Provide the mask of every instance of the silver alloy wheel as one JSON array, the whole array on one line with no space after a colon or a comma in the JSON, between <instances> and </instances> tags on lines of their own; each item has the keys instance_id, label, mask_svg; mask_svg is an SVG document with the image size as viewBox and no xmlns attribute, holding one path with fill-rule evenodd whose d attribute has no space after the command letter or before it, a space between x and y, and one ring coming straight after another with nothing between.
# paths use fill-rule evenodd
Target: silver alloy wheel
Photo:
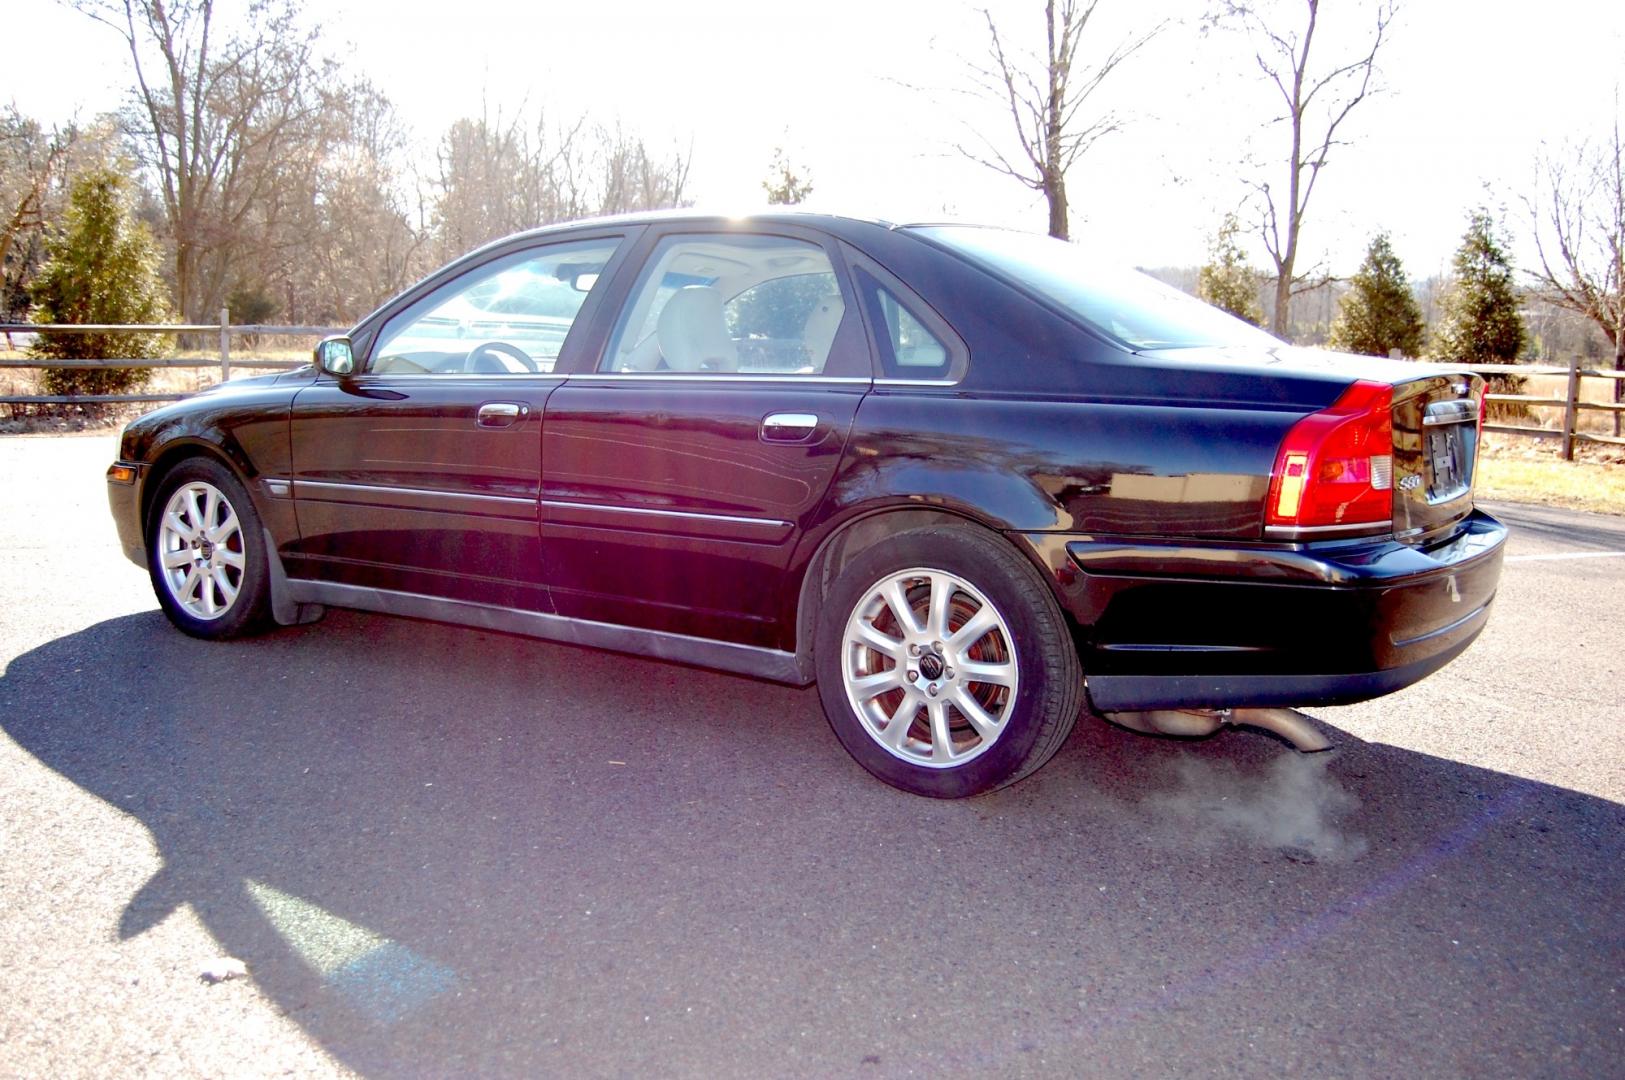
<instances>
[{"instance_id":1,"label":"silver alloy wheel","mask_svg":"<svg viewBox=\"0 0 1625 1080\"><path fill-rule=\"evenodd\" d=\"M246 566L243 535L237 514L224 494L210 483L193 480L180 486L172 493L164 510L156 538L162 579L172 599L191 617L208 622L226 615L238 598Z\"/></svg>"},{"instance_id":2,"label":"silver alloy wheel","mask_svg":"<svg viewBox=\"0 0 1625 1080\"><path fill-rule=\"evenodd\" d=\"M963 579L939 569L914 568L895 572L875 583L853 609L844 630L841 667L847 699L867 734L888 753L912 765L946 769L964 764L992 748L1011 717L1020 684L1013 636L1004 617L985 596Z\"/></svg>"}]
</instances>

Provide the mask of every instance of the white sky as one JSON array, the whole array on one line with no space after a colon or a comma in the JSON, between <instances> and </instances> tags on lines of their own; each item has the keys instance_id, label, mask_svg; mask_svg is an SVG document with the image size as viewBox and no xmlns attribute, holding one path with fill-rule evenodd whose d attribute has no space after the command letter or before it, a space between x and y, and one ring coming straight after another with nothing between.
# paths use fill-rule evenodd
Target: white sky
<instances>
[{"instance_id":1,"label":"white sky","mask_svg":"<svg viewBox=\"0 0 1625 1080\"><path fill-rule=\"evenodd\" d=\"M564 116L585 112L640 132L652 143L693 148L692 194L703 206L756 206L774 145L783 144L814 179L813 205L902 221L953 217L1043 229L1047 220L1040 196L955 154L954 142L974 143L981 132L1009 147L1008 119L969 94L965 59L983 56L987 34L974 7L957 1L833 0L791 6L752 0L574 0L564 3L464 0L430 5L398 0L331 0L307 5L327 26L327 48L385 90L417 133L426 161L441 130L460 115L478 115L483 97L510 110L526 99ZM1341 273L1351 272L1373 230L1387 228L1413 277L1444 267L1474 204L1504 209L1520 253L1526 252L1519 196L1531 182L1533 154L1541 142L1598 135L1611 120L1625 65L1625 4L1611 0L1408 0L1378 61L1384 93L1359 106L1343 129L1354 144L1336 151L1310 206L1304 253ZM1272 111L1250 55L1239 37L1197 33L1198 0L1104 0L1100 14L1118 19L1186 18L1114 75L1104 92L1133 122L1083 157L1069 178L1075 237L1139 265L1200 264L1218 219L1248 194L1242 177L1265 176L1243 160L1285 158L1284 134L1260 128ZM0 97L41 120L83 119L117 104L131 78L120 38L74 11L45 0L27 0L8 17L11 44L0 72ZM1010 40L1042 43L1040 0L994 0L991 6ZM1339 0L1324 13L1315 54L1327 58L1348 52L1365 26L1343 25L1351 0ZM1131 25L1121 21L1101 27L1098 56ZM70 41L74 50L18 48L17 42Z\"/></svg>"}]
</instances>

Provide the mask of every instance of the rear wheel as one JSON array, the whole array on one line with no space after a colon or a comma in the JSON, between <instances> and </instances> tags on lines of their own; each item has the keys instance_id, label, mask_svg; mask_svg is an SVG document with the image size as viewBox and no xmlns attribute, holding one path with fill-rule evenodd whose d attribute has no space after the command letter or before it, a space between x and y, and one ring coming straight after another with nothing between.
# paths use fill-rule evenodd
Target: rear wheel
<instances>
[{"instance_id":1,"label":"rear wheel","mask_svg":"<svg viewBox=\"0 0 1625 1080\"><path fill-rule=\"evenodd\" d=\"M268 569L260 520L245 490L228 468L210 459L198 458L180 464L166 476L152 506L147 541L149 571L161 608L178 628L195 637L215 639L235 637L261 629L268 617Z\"/></svg>"},{"instance_id":2,"label":"rear wheel","mask_svg":"<svg viewBox=\"0 0 1625 1080\"><path fill-rule=\"evenodd\" d=\"M1071 635L1054 598L1035 570L1003 541L968 528L933 528L907 532L864 552L843 570L824 602L816 645L818 684L825 712L838 738L855 759L878 778L907 791L935 797L963 797L997 789L1030 774L1053 755L1071 729L1083 704L1082 674Z\"/></svg>"}]
</instances>

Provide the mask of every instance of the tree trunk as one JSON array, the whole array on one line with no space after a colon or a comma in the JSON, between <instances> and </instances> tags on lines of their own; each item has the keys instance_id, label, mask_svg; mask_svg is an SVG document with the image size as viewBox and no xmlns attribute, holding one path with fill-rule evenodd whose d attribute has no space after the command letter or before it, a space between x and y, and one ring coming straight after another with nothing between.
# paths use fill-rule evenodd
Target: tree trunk
<instances>
[{"instance_id":1,"label":"tree trunk","mask_svg":"<svg viewBox=\"0 0 1625 1080\"><path fill-rule=\"evenodd\" d=\"M1049 207L1049 236L1059 239L1069 240L1069 218L1064 175L1056 173L1046 177L1044 188Z\"/></svg>"},{"instance_id":2,"label":"tree trunk","mask_svg":"<svg viewBox=\"0 0 1625 1080\"><path fill-rule=\"evenodd\" d=\"M1290 267L1282 267L1277 277L1275 289L1274 311L1271 329L1277 336L1287 341L1291 341L1290 326L1291 288L1292 280Z\"/></svg>"}]
</instances>

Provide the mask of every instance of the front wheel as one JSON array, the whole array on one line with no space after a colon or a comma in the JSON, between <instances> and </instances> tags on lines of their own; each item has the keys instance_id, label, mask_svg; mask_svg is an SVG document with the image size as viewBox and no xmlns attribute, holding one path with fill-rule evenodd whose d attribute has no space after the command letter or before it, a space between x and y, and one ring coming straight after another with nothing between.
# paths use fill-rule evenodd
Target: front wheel
<instances>
[{"instance_id":1,"label":"front wheel","mask_svg":"<svg viewBox=\"0 0 1625 1080\"><path fill-rule=\"evenodd\" d=\"M174 625L191 636L213 639L237 637L263 627L268 615L268 569L261 524L248 494L228 468L210 459L197 458L180 464L163 479L148 525L147 549L150 576L161 607Z\"/></svg>"},{"instance_id":2,"label":"front wheel","mask_svg":"<svg viewBox=\"0 0 1625 1080\"><path fill-rule=\"evenodd\" d=\"M903 533L860 554L841 572L821 610L816 650L818 684L824 710L838 738L857 761L881 780L912 793L943 798L977 795L1013 783L1037 769L1057 751L1083 707L1082 673L1070 632L1054 598L1035 570L1002 540L965 528L936 527Z\"/></svg>"}]
</instances>

